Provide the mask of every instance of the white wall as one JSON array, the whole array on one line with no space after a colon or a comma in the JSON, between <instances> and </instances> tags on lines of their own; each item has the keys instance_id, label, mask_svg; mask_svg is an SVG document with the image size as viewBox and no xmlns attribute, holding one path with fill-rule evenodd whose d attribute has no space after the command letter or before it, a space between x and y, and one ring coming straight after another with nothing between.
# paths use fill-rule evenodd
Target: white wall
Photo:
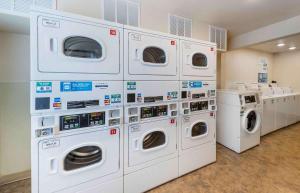
<instances>
[{"instance_id":1,"label":"white wall","mask_svg":"<svg viewBox=\"0 0 300 193\"><path fill-rule=\"evenodd\" d=\"M293 52L288 52L277 54L275 54L274 59L274 63L273 78L282 86L290 86L296 90L300 91L300 78L299 74L300 70L300 51L291 51Z\"/></svg>"},{"instance_id":2,"label":"white wall","mask_svg":"<svg viewBox=\"0 0 300 193\"><path fill-rule=\"evenodd\" d=\"M0 40L1 44L0 49L0 122L0 177L6 175L18 172L22 172L30 169L30 138L29 93L29 36L14 34L0 33Z\"/></svg>"},{"instance_id":3,"label":"white wall","mask_svg":"<svg viewBox=\"0 0 300 193\"><path fill-rule=\"evenodd\" d=\"M219 75L221 80L220 84L220 88L228 88L232 82L240 81L249 83L258 81L259 64L260 58L266 58L268 62L269 68L268 75L269 73L269 81L273 80L272 79L272 68L274 63L274 59L272 54L256 51L249 49L241 49L237 50L222 53L221 60L221 69L217 72L222 73Z\"/></svg>"},{"instance_id":4,"label":"white wall","mask_svg":"<svg viewBox=\"0 0 300 193\"><path fill-rule=\"evenodd\" d=\"M168 13L176 14L176 11L170 10L169 11L168 6L159 6L159 3L157 1L149 0L141 0L141 27L147 29L159 31L163 32L168 33ZM64 11L70 12L96 18L102 18L102 0L84 0L86 1L78 0L58 0L58 9ZM208 27L209 25L201 21L193 20L193 25L192 29L193 29L192 33L194 38L204 40L208 40L209 37L208 32ZM185 15L179 15L184 16Z\"/></svg>"}]
</instances>

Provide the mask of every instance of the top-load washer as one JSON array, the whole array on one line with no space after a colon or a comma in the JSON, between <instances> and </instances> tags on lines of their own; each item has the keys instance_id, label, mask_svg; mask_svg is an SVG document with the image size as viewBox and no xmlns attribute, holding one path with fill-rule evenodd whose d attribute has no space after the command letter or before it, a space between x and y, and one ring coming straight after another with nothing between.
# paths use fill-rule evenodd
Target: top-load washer
<instances>
[{"instance_id":1,"label":"top-load washer","mask_svg":"<svg viewBox=\"0 0 300 193\"><path fill-rule=\"evenodd\" d=\"M217 51L216 44L210 42L202 41L186 38L181 38L180 41L180 80L216 80L216 61Z\"/></svg>"},{"instance_id":2,"label":"top-load washer","mask_svg":"<svg viewBox=\"0 0 300 193\"><path fill-rule=\"evenodd\" d=\"M218 108L217 115L217 142L233 150L238 153L240 153L260 144L260 134L262 122L262 105L260 99L259 92L253 91L224 90L217 91L217 104Z\"/></svg>"},{"instance_id":3,"label":"top-load washer","mask_svg":"<svg viewBox=\"0 0 300 193\"><path fill-rule=\"evenodd\" d=\"M123 80L123 29L121 25L104 21L57 11L43 10L38 9L32 13L31 22L31 80Z\"/></svg>"},{"instance_id":4,"label":"top-load washer","mask_svg":"<svg viewBox=\"0 0 300 193\"><path fill-rule=\"evenodd\" d=\"M178 54L179 42L176 36L161 33L127 26L125 26L124 33L124 79L127 80L178 80L179 76L179 67Z\"/></svg>"}]
</instances>

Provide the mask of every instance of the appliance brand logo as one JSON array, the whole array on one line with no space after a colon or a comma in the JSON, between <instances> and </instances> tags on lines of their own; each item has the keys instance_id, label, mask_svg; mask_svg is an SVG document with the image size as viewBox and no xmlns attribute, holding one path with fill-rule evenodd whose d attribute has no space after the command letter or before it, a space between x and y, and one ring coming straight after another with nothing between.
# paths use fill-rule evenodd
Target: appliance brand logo
<instances>
[{"instance_id":1,"label":"appliance brand logo","mask_svg":"<svg viewBox=\"0 0 300 193\"><path fill-rule=\"evenodd\" d=\"M92 82L60 82L60 91L63 92L73 92L88 91L92 91Z\"/></svg>"},{"instance_id":2,"label":"appliance brand logo","mask_svg":"<svg viewBox=\"0 0 300 193\"><path fill-rule=\"evenodd\" d=\"M203 85L201 81L190 81L189 83L189 87L192 88L201 88Z\"/></svg>"}]
</instances>

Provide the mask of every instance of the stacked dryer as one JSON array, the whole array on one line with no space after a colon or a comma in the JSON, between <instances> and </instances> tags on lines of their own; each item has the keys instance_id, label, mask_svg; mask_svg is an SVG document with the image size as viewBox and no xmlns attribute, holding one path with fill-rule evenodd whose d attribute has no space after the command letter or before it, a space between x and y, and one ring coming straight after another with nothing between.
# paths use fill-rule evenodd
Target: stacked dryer
<instances>
[{"instance_id":1,"label":"stacked dryer","mask_svg":"<svg viewBox=\"0 0 300 193\"><path fill-rule=\"evenodd\" d=\"M32 13L31 24L31 103L32 171L32 193L123 193L123 127L122 123L123 109L123 66L122 62L123 54L123 29L118 25L54 11L46 12L40 10Z\"/></svg>"},{"instance_id":2,"label":"stacked dryer","mask_svg":"<svg viewBox=\"0 0 300 193\"><path fill-rule=\"evenodd\" d=\"M179 175L183 175L187 173L202 167L216 161L216 53L217 55L216 45L209 42L198 41L191 39L181 39L180 42L180 89L181 97L179 105L180 112L179 121Z\"/></svg>"},{"instance_id":3,"label":"stacked dryer","mask_svg":"<svg viewBox=\"0 0 300 193\"><path fill-rule=\"evenodd\" d=\"M125 27L124 34L124 113L125 117L124 138L124 193L140 193L150 189L178 177L178 161L177 140L178 104L179 90L178 79L179 75L178 60L179 41L175 36L129 27Z\"/></svg>"}]
</instances>

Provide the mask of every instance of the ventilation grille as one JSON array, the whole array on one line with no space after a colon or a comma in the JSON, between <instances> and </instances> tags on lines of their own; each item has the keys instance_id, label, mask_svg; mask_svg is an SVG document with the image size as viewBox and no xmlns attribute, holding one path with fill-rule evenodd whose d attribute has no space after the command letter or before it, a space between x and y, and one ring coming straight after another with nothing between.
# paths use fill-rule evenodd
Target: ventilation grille
<instances>
[{"instance_id":1,"label":"ventilation grille","mask_svg":"<svg viewBox=\"0 0 300 193\"><path fill-rule=\"evenodd\" d=\"M58 0L0 0L0 9L2 9L14 11L26 13L29 13L31 6L37 6L45 8L56 9L56 2Z\"/></svg>"},{"instance_id":2,"label":"ventilation grille","mask_svg":"<svg viewBox=\"0 0 300 193\"><path fill-rule=\"evenodd\" d=\"M217 47L219 51L227 51L227 31L226 29L213 26L209 26L209 40L217 44Z\"/></svg>"},{"instance_id":3,"label":"ventilation grille","mask_svg":"<svg viewBox=\"0 0 300 193\"><path fill-rule=\"evenodd\" d=\"M106 20L123 24L128 25L139 27L140 25L140 0L103 0L103 18Z\"/></svg>"},{"instance_id":4,"label":"ventilation grille","mask_svg":"<svg viewBox=\"0 0 300 193\"><path fill-rule=\"evenodd\" d=\"M192 20L187 18L182 17L174 15L169 15L169 33L173 34L174 35L189 37L192 37Z\"/></svg>"}]
</instances>

